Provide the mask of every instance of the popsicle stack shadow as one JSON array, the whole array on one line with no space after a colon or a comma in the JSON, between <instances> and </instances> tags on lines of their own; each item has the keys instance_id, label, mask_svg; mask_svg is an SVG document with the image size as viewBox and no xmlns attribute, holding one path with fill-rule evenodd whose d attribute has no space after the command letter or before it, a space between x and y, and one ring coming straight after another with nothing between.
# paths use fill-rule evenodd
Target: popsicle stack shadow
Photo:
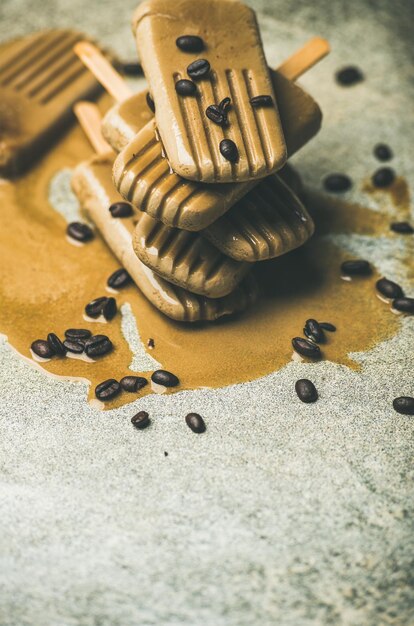
<instances>
[{"instance_id":1,"label":"popsicle stack shadow","mask_svg":"<svg viewBox=\"0 0 414 626\"><path fill-rule=\"evenodd\" d=\"M174 20L170 19L171 4L164 0L149 0L138 8L133 20L137 44L151 92L131 95L124 82L97 49L87 42L76 44L75 51L103 85L119 103L107 113L102 125L102 132L110 146L102 139L99 116L91 104L79 103L74 111L99 154L77 168L73 177L73 187L84 209L100 231L110 248L131 274L137 285L156 307L171 318L186 321L209 320L242 310L257 298L257 287L251 272L254 262L279 256L303 244L313 233L313 222L302 203L284 180L288 175L284 161L319 131L322 113L314 100L292 81L329 52L326 40L315 38L274 72L266 67L254 13L240 2L232 0L203 0L198 3L182 0L174 8ZM134 208L133 217L125 219L113 218L108 209L112 202L127 200ZM233 42L237 31L241 49L226 48L225 41ZM110 175L113 160L113 173L114 189Z\"/></svg>"}]
</instances>

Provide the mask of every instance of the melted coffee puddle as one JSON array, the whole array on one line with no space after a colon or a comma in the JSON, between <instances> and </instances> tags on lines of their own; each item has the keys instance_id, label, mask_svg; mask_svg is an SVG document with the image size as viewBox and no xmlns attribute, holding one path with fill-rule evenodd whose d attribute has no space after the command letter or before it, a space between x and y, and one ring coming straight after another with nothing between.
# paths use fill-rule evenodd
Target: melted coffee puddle
<instances>
[{"instance_id":1,"label":"melted coffee puddle","mask_svg":"<svg viewBox=\"0 0 414 626\"><path fill-rule=\"evenodd\" d=\"M131 305L145 350L165 368L176 374L182 383L176 390L223 386L253 380L279 369L292 359L291 337L302 335L305 320L310 317L336 324L337 333L328 333L327 343L321 346L325 358L357 369L348 353L368 350L397 332L399 321L375 295L376 276L345 281L341 279L339 267L342 261L351 257L323 238L328 233L360 233L374 236L388 232L389 218L359 206L342 203L334 199L311 196L307 202L317 224L317 235L306 246L279 259L258 264L255 270L264 293L256 306L241 316L211 324L185 325L171 321L156 311L133 285L116 294L118 309L127 301ZM84 305L98 296L107 295L106 280L119 264L98 236L88 244L76 248L65 237L65 220L48 203L49 180L61 169L74 167L78 162L91 156L90 146L78 127L68 133L59 146L29 172L14 183L5 181L0 182L0 236L1 258L0 281L0 330L23 356L31 358L30 347L32 341L53 332L62 338L66 328L88 328L95 334L107 334L114 344L114 352L91 363L71 358L54 358L40 365L48 372L66 377L81 377L91 381L89 396L93 398L95 385L109 378L120 378L131 373L130 366L133 356L121 330L121 314L106 324L84 321ZM124 392L107 406L111 408L135 399L137 395ZM155 348L147 349L148 338L154 338ZM149 384L140 394L152 393ZM136 372L149 378L148 372Z\"/></svg>"}]
</instances>

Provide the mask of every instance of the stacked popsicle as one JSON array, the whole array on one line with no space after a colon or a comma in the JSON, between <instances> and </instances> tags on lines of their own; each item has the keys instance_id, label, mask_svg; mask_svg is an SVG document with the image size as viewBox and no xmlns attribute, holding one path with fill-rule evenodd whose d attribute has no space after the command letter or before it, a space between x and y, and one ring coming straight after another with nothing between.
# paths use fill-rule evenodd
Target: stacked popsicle
<instances>
[{"instance_id":1,"label":"stacked popsicle","mask_svg":"<svg viewBox=\"0 0 414 626\"><path fill-rule=\"evenodd\" d=\"M171 0L148 0L139 6L133 21L138 50L151 93L130 96L124 83L89 44L78 44L77 51L82 59L120 102L105 117L102 128L106 139L118 155L113 153L96 131L94 144L99 154L89 162L78 167L73 178L73 186L84 208L100 230L110 247L148 298L163 312L174 319L190 321L211 319L243 309L257 297L257 289L250 270L255 262L280 256L303 244L313 233L313 223L304 206L286 182L285 160L314 136L320 128L321 114L317 103L291 81L328 52L326 41L317 39L273 73L266 66L259 32L253 11L236 0L180 0L172 5ZM92 111L79 104L76 112L90 136L94 127ZM113 178L116 191L111 184L109 172L114 159Z\"/></svg>"}]
</instances>

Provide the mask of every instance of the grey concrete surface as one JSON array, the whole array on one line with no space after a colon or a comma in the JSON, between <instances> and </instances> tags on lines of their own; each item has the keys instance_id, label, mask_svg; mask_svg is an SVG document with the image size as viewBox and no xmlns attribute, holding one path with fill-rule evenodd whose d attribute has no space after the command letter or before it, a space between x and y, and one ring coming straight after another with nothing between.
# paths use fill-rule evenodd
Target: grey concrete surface
<instances>
[{"instance_id":1,"label":"grey concrete surface","mask_svg":"<svg viewBox=\"0 0 414 626\"><path fill-rule=\"evenodd\" d=\"M378 626L413 624L413 418L396 415L390 404L396 395L413 395L413 319L405 318L398 336L365 354L354 355L364 365L360 374L326 361L311 366L295 363L260 380L223 389L183 392L167 397L154 396L105 414L88 407L85 385L50 378L20 359L4 338L0 342L0 625L5 626L303 626L315 625ZM357 184L347 198L368 203L361 184L377 166L371 151L375 142L388 141L395 151L394 167L413 184L413 117L412 34L413 2L347 0L284 3L257 1L269 61L275 65L313 34L327 36L333 44L332 55L301 81L321 103L326 120L322 134L295 159L307 185L319 189L321 177L334 170L348 172ZM1 39L51 25L79 26L130 57L134 54L128 23L134 2L1 0ZM401 263L403 249L414 251L412 238L340 237L339 244L369 259L409 290L414 291L412 271ZM336 68L349 63L357 63L368 76L363 84L347 91L336 87L332 77ZM295 379L310 376L321 392L316 405L303 406L291 393ZM204 415L209 430L197 437L186 427L182 416L195 409ZM154 424L145 432L134 432L128 420L138 408L150 411ZM376 204L371 198L370 209L392 213L392 206Z\"/></svg>"}]
</instances>

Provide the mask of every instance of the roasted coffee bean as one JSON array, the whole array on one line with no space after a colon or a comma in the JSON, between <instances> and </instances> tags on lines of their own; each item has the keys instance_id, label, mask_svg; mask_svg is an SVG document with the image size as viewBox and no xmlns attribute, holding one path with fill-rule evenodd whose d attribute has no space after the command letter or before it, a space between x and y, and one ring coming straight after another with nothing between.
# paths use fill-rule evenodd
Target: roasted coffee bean
<instances>
[{"instance_id":1,"label":"roasted coffee bean","mask_svg":"<svg viewBox=\"0 0 414 626\"><path fill-rule=\"evenodd\" d=\"M343 174L336 173L326 176L323 182L324 186L327 191L338 193L348 191L352 186L352 181L348 176Z\"/></svg>"},{"instance_id":2,"label":"roasted coffee bean","mask_svg":"<svg viewBox=\"0 0 414 626\"><path fill-rule=\"evenodd\" d=\"M414 232L414 228L412 225L407 222L392 222L390 226L391 230L400 234L413 234Z\"/></svg>"},{"instance_id":3,"label":"roasted coffee bean","mask_svg":"<svg viewBox=\"0 0 414 626\"><path fill-rule=\"evenodd\" d=\"M325 335L323 330L318 322L314 319L308 319L305 324L304 331L307 337L311 339L317 343L321 343L325 341Z\"/></svg>"},{"instance_id":4,"label":"roasted coffee bean","mask_svg":"<svg viewBox=\"0 0 414 626\"><path fill-rule=\"evenodd\" d=\"M394 409L399 413L405 415L410 415L410 416L414 415L414 398L412 397L403 396L393 399L393 405Z\"/></svg>"},{"instance_id":5,"label":"roasted coffee bean","mask_svg":"<svg viewBox=\"0 0 414 626\"><path fill-rule=\"evenodd\" d=\"M110 214L111 212L112 217L117 218L123 218L130 217L133 213L133 209L130 203L119 201L121 202L116 202L112 204L109 208Z\"/></svg>"},{"instance_id":6,"label":"roasted coffee bean","mask_svg":"<svg viewBox=\"0 0 414 626\"><path fill-rule=\"evenodd\" d=\"M138 429L143 429L149 426L150 425L150 421L148 413L145 411L141 411L135 415L131 418L131 423Z\"/></svg>"},{"instance_id":7,"label":"roasted coffee bean","mask_svg":"<svg viewBox=\"0 0 414 626\"><path fill-rule=\"evenodd\" d=\"M47 340L51 348L57 356L65 356L66 352L66 349L62 342L59 338L55 333L49 333L47 337Z\"/></svg>"},{"instance_id":8,"label":"roasted coffee bean","mask_svg":"<svg viewBox=\"0 0 414 626\"><path fill-rule=\"evenodd\" d=\"M122 389L128 392L137 392L139 391L148 384L148 380L143 377L134 376L126 376L121 379L120 382Z\"/></svg>"},{"instance_id":9,"label":"roasted coffee bean","mask_svg":"<svg viewBox=\"0 0 414 626\"><path fill-rule=\"evenodd\" d=\"M331 323L327 322L319 322L319 326L324 330L328 331L329 332L334 332L336 331L336 327Z\"/></svg>"},{"instance_id":10,"label":"roasted coffee bean","mask_svg":"<svg viewBox=\"0 0 414 626\"><path fill-rule=\"evenodd\" d=\"M372 269L368 261L364 260L349 260L351 261L346 261L341 264L341 270L342 274L347 276L360 275L366 276L372 274Z\"/></svg>"},{"instance_id":11,"label":"roasted coffee bean","mask_svg":"<svg viewBox=\"0 0 414 626\"><path fill-rule=\"evenodd\" d=\"M89 357L102 356L108 353L113 349L113 345L111 341L107 336L103 335L95 335L86 340L85 345L85 352Z\"/></svg>"},{"instance_id":12,"label":"roasted coffee bean","mask_svg":"<svg viewBox=\"0 0 414 626\"><path fill-rule=\"evenodd\" d=\"M132 282L132 279L129 273L123 268L121 268L112 273L107 280L107 285L113 289L120 289L126 286Z\"/></svg>"},{"instance_id":13,"label":"roasted coffee bean","mask_svg":"<svg viewBox=\"0 0 414 626\"><path fill-rule=\"evenodd\" d=\"M117 307L116 300L112 297L108 297L104 303L102 309L102 313L105 319L108 321L112 320L115 316L117 312Z\"/></svg>"},{"instance_id":14,"label":"roasted coffee bean","mask_svg":"<svg viewBox=\"0 0 414 626\"><path fill-rule=\"evenodd\" d=\"M47 341L43 340L35 340L31 345L31 350L38 356L42 358L48 359L54 356L55 352Z\"/></svg>"},{"instance_id":15,"label":"roasted coffee bean","mask_svg":"<svg viewBox=\"0 0 414 626\"><path fill-rule=\"evenodd\" d=\"M212 121L218 125L223 126L227 124L227 115L216 105L210 105L206 110L206 116Z\"/></svg>"},{"instance_id":16,"label":"roasted coffee bean","mask_svg":"<svg viewBox=\"0 0 414 626\"><path fill-rule=\"evenodd\" d=\"M155 104L153 99L149 92L147 92L146 97L146 102L150 110L154 113L155 113Z\"/></svg>"},{"instance_id":17,"label":"roasted coffee bean","mask_svg":"<svg viewBox=\"0 0 414 626\"><path fill-rule=\"evenodd\" d=\"M254 108L269 107L274 106L274 104L272 96L268 95L257 95L259 96L255 96L250 99L250 103Z\"/></svg>"},{"instance_id":18,"label":"roasted coffee bean","mask_svg":"<svg viewBox=\"0 0 414 626\"><path fill-rule=\"evenodd\" d=\"M179 385L179 379L173 374L165 370L157 370L152 374L151 379L154 383L167 387L174 387Z\"/></svg>"},{"instance_id":19,"label":"roasted coffee bean","mask_svg":"<svg viewBox=\"0 0 414 626\"><path fill-rule=\"evenodd\" d=\"M120 69L122 73L128 76L142 76L143 74L143 69L140 63L136 61L125 61L120 63Z\"/></svg>"},{"instance_id":20,"label":"roasted coffee bean","mask_svg":"<svg viewBox=\"0 0 414 626\"><path fill-rule=\"evenodd\" d=\"M147 346L152 349L155 347L155 343L153 338L149 338L147 342Z\"/></svg>"},{"instance_id":21,"label":"roasted coffee bean","mask_svg":"<svg viewBox=\"0 0 414 626\"><path fill-rule=\"evenodd\" d=\"M108 379L97 385L95 389L95 395L98 399L102 401L106 401L110 400L118 395L121 391L121 386L119 382L114 379Z\"/></svg>"},{"instance_id":22,"label":"roasted coffee bean","mask_svg":"<svg viewBox=\"0 0 414 626\"><path fill-rule=\"evenodd\" d=\"M393 169L389 167L384 167L379 169L373 174L372 178L372 182L375 187L380 188L385 188L389 186L394 182L395 178L395 173Z\"/></svg>"},{"instance_id":23,"label":"roasted coffee bean","mask_svg":"<svg viewBox=\"0 0 414 626\"><path fill-rule=\"evenodd\" d=\"M381 144L377 144L374 148L374 156L380 161L388 161L392 159L393 155L392 151L388 145L380 143Z\"/></svg>"},{"instance_id":24,"label":"roasted coffee bean","mask_svg":"<svg viewBox=\"0 0 414 626\"><path fill-rule=\"evenodd\" d=\"M66 231L67 235L73 239L82 242L86 242L94 238L94 233L93 231L87 224L79 222L72 222L68 224Z\"/></svg>"},{"instance_id":25,"label":"roasted coffee bean","mask_svg":"<svg viewBox=\"0 0 414 626\"><path fill-rule=\"evenodd\" d=\"M70 328L72 329L67 329L64 334L67 339L76 341L79 340L85 340L89 338L92 334L90 330L86 329L74 329Z\"/></svg>"},{"instance_id":26,"label":"roasted coffee bean","mask_svg":"<svg viewBox=\"0 0 414 626\"><path fill-rule=\"evenodd\" d=\"M205 423L203 419L199 414L195 413L190 413L184 418L189 428L195 433L201 433L205 432L206 428Z\"/></svg>"},{"instance_id":27,"label":"roasted coffee bean","mask_svg":"<svg viewBox=\"0 0 414 626\"><path fill-rule=\"evenodd\" d=\"M204 42L202 38L198 36L192 35L185 35L177 38L176 43L177 47L181 50L185 52L201 52L204 48Z\"/></svg>"},{"instance_id":28,"label":"roasted coffee bean","mask_svg":"<svg viewBox=\"0 0 414 626\"><path fill-rule=\"evenodd\" d=\"M310 380L306 379L299 379L295 384L295 389L298 396L301 401L305 403L311 403L315 402L318 398L318 393L314 384Z\"/></svg>"},{"instance_id":29,"label":"roasted coffee bean","mask_svg":"<svg viewBox=\"0 0 414 626\"><path fill-rule=\"evenodd\" d=\"M190 80L186 79L179 79L175 84L175 88L177 93L182 96L192 96L197 92L197 88L195 83Z\"/></svg>"},{"instance_id":30,"label":"roasted coffee bean","mask_svg":"<svg viewBox=\"0 0 414 626\"><path fill-rule=\"evenodd\" d=\"M340 85L345 86L351 86L355 84L364 80L364 76L359 68L354 66L347 66L337 71L335 75L337 81Z\"/></svg>"},{"instance_id":31,"label":"roasted coffee bean","mask_svg":"<svg viewBox=\"0 0 414 626\"><path fill-rule=\"evenodd\" d=\"M83 341L79 340L66 339L63 343L63 344L67 351L72 352L70 353L80 354L84 352L84 350L85 346Z\"/></svg>"},{"instance_id":32,"label":"roasted coffee bean","mask_svg":"<svg viewBox=\"0 0 414 626\"><path fill-rule=\"evenodd\" d=\"M90 317L96 319L102 314L102 309L108 297L105 296L94 299L85 306L85 313Z\"/></svg>"},{"instance_id":33,"label":"roasted coffee bean","mask_svg":"<svg viewBox=\"0 0 414 626\"><path fill-rule=\"evenodd\" d=\"M292 345L295 351L299 354L306 357L313 358L320 358L321 352L319 346L310 340L299 337L292 338Z\"/></svg>"},{"instance_id":34,"label":"roasted coffee bean","mask_svg":"<svg viewBox=\"0 0 414 626\"><path fill-rule=\"evenodd\" d=\"M391 299L402 298L404 297L404 293L401 287L396 283L392 281L385 278L380 278L376 283L376 287L379 292L387 298Z\"/></svg>"},{"instance_id":35,"label":"roasted coffee bean","mask_svg":"<svg viewBox=\"0 0 414 626\"><path fill-rule=\"evenodd\" d=\"M392 305L393 308L398 311L411 314L414 314L414 298L408 297L401 297L403 298L398 298L393 300Z\"/></svg>"},{"instance_id":36,"label":"roasted coffee bean","mask_svg":"<svg viewBox=\"0 0 414 626\"><path fill-rule=\"evenodd\" d=\"M225 97L219 104L218 106L220 110L224 113L228 110L231 104L231 100L230 97Z\"/></svg>"},{"instance_id":37,"label":"roasted coffee bean","mask_svg":"<svg viewBox=\"0 0 414 626\"><path fill-rule=\"evenodd\" d=\"M210 70L210 63L205 59L198 59L191 63L187 68L187 73L193 80L197 80L201 79L205 77L209 74Z\"/></svg>"},{"instance_id":38,"label":"roasted coffee bean","mask_svg":"<svg viewBox=\"0 0 414 626\"><path fill-rule=\"evenodd\" d=\"M223 139L220 143L219 148L222 155L225 159L229 161L234 163L238 161L239 157L239 153L238 149L236 145L232 140L228 139Z\"/></svg>"}]
</instances>

